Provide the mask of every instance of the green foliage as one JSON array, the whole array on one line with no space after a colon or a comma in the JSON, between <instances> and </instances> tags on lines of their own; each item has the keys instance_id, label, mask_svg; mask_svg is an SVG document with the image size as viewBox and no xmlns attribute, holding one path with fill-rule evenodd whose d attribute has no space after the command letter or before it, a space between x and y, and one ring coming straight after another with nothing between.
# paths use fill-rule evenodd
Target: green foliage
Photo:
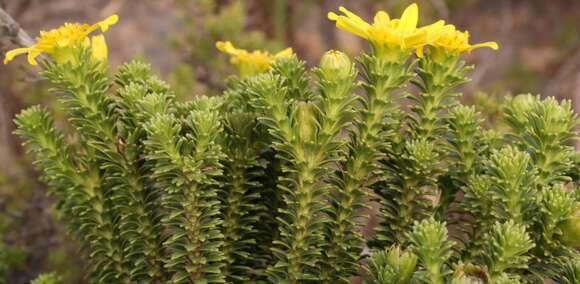
<instances>
[{"instance_id":1,"label":"green foliage","mask_svg":"<svg viewBox=\"0 0 580 284\"><path fill-rule=\"evenodd\" d=\"M70 126L58 131L48 110L37 106L23 111L14 119L29 151L36 156L35 164L71 233L82 244L92 272L87 278L93 283L349 283L358 275L367 283L539 283L546 281L576 284L578 277L580 214L578 179L579 154L569 145L578 136L572 129L580 122L568 102L525 95L507 99L501 111L509 129L505 133L487 129L475 108L460 104L454 89L468 80L464 75L471 69L456 56L433 58L430 52L422 59L387 62L371 54L362 54L354 64L344 53L333 51L324 55L318 68L309 71L296 56L278 59L269 71L252 77L227 79L224 96L198 97L181 103L168 85L154 76L146 63L134 62L122 65L112 77L103 62L93 60L85 49L74 54L76 59L62 65L46 63L44 75L53 85ZM380 220L374 235L362 234L370 213ZM406 89L408 81L418 88Z\"/></svg>"},{"instance_id":2,"label":"green foliage","mask_svg":"<svg viewBox=\"0 0 580 284\"><path fill-rule=\"evenodd\" d=\"M557 274L555 278L559 283L568 284L577 283L580 279L580 261L577 259L572 259L574 260L569 260L565 263L563 265L563 269L562 274L558 275Z\"/></svg>"},{"instance_id":3,"label":"green foliage","mask_svg":"<svg viewBox=\"0 0 580 284\"><path fill-rule=\"evenodd\" d=\"M368 176L361 176L362 186L369 187L376 180L380 178L376 171L384 166L380 163L389 153L389 149L400 145L397 135L401 126L402 113L397 107L400 97L393 96L392 92L403 86L412 76L411 70L414 62L394 63L387 63L373 56L363 54L360 59L365 80L363 87L367 95L367 99L363 101L363 107L360 111L360 121L357 125L358 136L354 136L351 143L360 149L354 149L352 156L361 161L352 161L361 168L352 170L353 174L359 171ZM401 195L412 196L415 192L405 191L402 179L384 184L379 184L375 191L383 204L383 212L385 219L377 229L378 234L377 241L381 245L390 245L398 238L402 238L402 228L412 221L411 210L404 210L415 206L415 204L400 204L397 199L406 198L392 195ZM386 167L394 173L399 171L400 164L395 160ZM389 140L393 142L389 146Z\"/></svg>"},{"instance_id":4,"label":"green foliage","mask_svg":"<svg viewBox=\"0 0 580 284\"><path fill-rule=\"evenodd\" d=\"M61 278L53 273L49 273L47 274L42 274L40 275L32 281L29 283L34 284L58 284L62 283L62 282Z\"/></svg>"},{"instance_id":5,"label":"green foliage","mask_svg":"<svg viewBox=\"0 0 580 284\"><path fill-rule=\"evenodd\" d=\"M453 103L452 99L460 94L449 92L454 88L468 81L464 74L473 68L466 67L464 62L460 61L454 56L446 56L445 60L441 61L437 60L432 60L426 57L420 59L417 70L417 74L420 80L412 80L413 84L418 87L421 92L419 96L414 96L410 97L415 103L412 107L414 115L411 116L410 122L412 131L411 133L415 139L420 138L428 140L432 140L441 135L445 127L443 122L444 118L440 113L444 109Z\"/></svg>"},{"instance_id":6,"label":"green foliage","mask_svg":"<svg viewBox=\"0 0 580 284\"><path fill-rule=\"evenodd\" d=\"M481 133L482 129L480 125L482 121L473 107L458 105L450 110L449 116L447 120L447 124L449 128L449 132L447 142L449 145L449 158L452 162L449 168L453 168L449 171L455 174L454 181L460 183L455 186L460 186L465 184L465 179L471 176L478 171L481 164L481 157L487 146L482 141Z\"/></svg>"},{"instance_id":7,"label":"green foliage","mask_svg":"<svg viewBox=\"0 0 580 284\"><path fill-rule=\"evenodd\" d=\"M539 243L543 249L548 250L544 253L550 254L550 250L558 250L560 245L557 240L562 237L563 233L560 226L573 215L575 203L574 194L566 189L562 184L557 184L542 193L540 205L541 214L536 226L542 227L536 229L542 233L542 241Z\"/></svg>"},{"instance_id":8,"label":"green foliage","mask_svg":"<svg viewBox=\"0 0 580 284\"><path fill-rule=\"evenodd\" d=\"M535 246L527 234L524 226L516 224L512 220L505 223L496 223L493 229L489 247L488 260L487 260L489 269L490 277L493 281L497 278L502 279L506 277L504 272L510 272L516 269L525 269L529 260L525 253Z\"/></svg>"},{"instance_id":9,"label":"green foliage","mask_svg":"<svg viewBox=\"0 0 580 284\"><path fill-rule=\"evenodd\" d=\"M535 201L536 195L534 173L530 168L530 159L528 154L520 151L510 146L497 150L493 150L490 158L486 163L492 183L490 190L492 191L492 198L496 201L494 206L493 213L500 221L513 220L517 223L522 224L531 222L531 213L535 208Z\"/></svg>"},{"instance_id":10,"label":"green foliage","mask_svg":"<svg viewBox=\"0 0 580 284\"><path fill-rule=\"evenodd\" d=\"M35 163L36 167L43 172L43 179L49 187L49 193L55 196L59 202L58 206L65 216L78 216L68 221L71 229L83 243L91 251L90 255L95 273L95 278L105 281L124 275L120 261L121 249L114 239L118 235L114 232L113 221L111 215L105 204L104 194L100 188L101 179L97 170L93 169L80 170L73 159L70 148L65 143L63 135L55 130L50 116L46 110L34 105L17 116L16 122L19 127L17 134L26 138L29 150L39 157Z\"/></svg>"},{"instance_id":11,"label":"green foliage","mask_svg":"<svg viewBox=\"0 0 580 284\"><path fill-rule=\"evenodd\" d=\"M202 281L208 283L224 283L224 278L220 271L224 257L220 249L223 244L223 236L219 229L222 221L219 217L220 205L218 198L219 185L216 179L222 173L220 161L223 155L218 141L221 128L217 114L208 107L192 111L184 121L178 121L173 114L157 114L144 126L149 136L144 143L149 153L146 158L153 169L152 177L157 181L157 187L165 191L161 199L161 206L172 210L164 215L161 221L167 229L167 238L163 244L170 254L165 260L165 266L173 275L170 283L196 283Z\"/></svg>"},{"instance_id":12,"label":"green foliage","mask_svg":"<svg viewBox=\"0 0 580 284\"><path fill-rule=\"evenodd\" d=\"M458 158L469 159L468 153L463 153L469 145L461 145L470 133L458 133L457 124L453 130L453 123L470 123L463 121L456 121L448 124L443 111L456 103L454 99L458 94L450 92L453 88L467 81L464 74L472 68L465 66L463 62L454 57L445 58L442 62L425 57L419 60L416 70L418 78L410 80L420 91L419 95L407 97L413 102L410 108L411 112L406 115L406 119L396 118L399 122L392 127L396 133L402 134L403 139L388 139L394 140L391 147L385 151L387 156L384 164L389 173L385 187L379 185L377 192L381 198L384 208L385 219L378 231L377 240L383 244L390 245L394 243L407 244L406 234L411 228L414 220L420 220L436 212L443 215L458 189L446 184L439 186L439 180L444 180L445 172L442 167L443 157L449 154L444 150L446 145L445 134L450 126L453 134L457 135L451 143L456 149ZM442 203L433 205L430 199L440 196ZM471 163L467 159L462 163ZM457 114L453 114L457 120ZM476 120L471 124L477 124ZM413 74L407 77L412 78Z\"/></svg>"},{"instance_id":13,"label":"green foliage","mask_svg":"<svg viewBox=\"0 0 580 284\"><path fill-rule=\"evenodd\" d=\"M533 162L539 173L540 182L547 185L556 182L564 182L570 179L567 174L574 165L573 158L576 153L572 147L565 143L574 137L574 127L579 123L579 119L572 109L571 101L565 101L558 103L555 99L550 97L545 100L540 100L530 95L521 95L508 101L505 108L506 120L513 130L519 135L515 138L530 155Z\"/></svg>"},{"instance_id":14,"label":"green foliage","mask_svg":"<svg viewBox=\"0 0 580 284\"><path fill-rule=\"evenodd\" d=\"M329 177L329 182L337 192L327 197L331 200L331 207L327 213L329 217L328 224L325 228L326 232L325 263L322 270L322 277L325 283L348 282L348 277L356 273L358 266L358 259L364 242L358 228L361 222L356 222L357 218L364 218L360 211L363 207L361 201L366 195L360 186L365 176L359 176L345 175L338 172ZM335 51L329 51L321 59L320 68L316 70L321 97L319 103L322 116L320 130L321 143L328 144L330 149L336 150L336 152L330 153L329 157L336 160L334 165L355 170L356 165L353 165L353 157L349 156L346 160L338 160L338 158L348 153L350 145L339 136L344 135L343 129L350 127L354 114L354 106L357 98L351 95L357 73L354 65L346 54Z\"/></svg>"},{"instance_id":15,"label":"green foliage","mask_svg":"<svg viewBox=\"0 0 580 284\"><path fill-rule=\"evenodd\" d=\"M75 55L79 58L79 65L47 65L46 77L65 93L60 99L63 105L74 110L69 117L69 121L86 141L79 146L83 151L87 151L87 165L96 175L103 176L100 182L102 187L106 189L105 202L113 202L108 206L113 216L114 228L113 238L119 238L118 242L123 254L127 252L131 257L127 259L122 257L120 266L126 271L123 281L151 281L162 278L162 268L159 260L160 242L157 225L157 206L153 197L152 187L146 185L142 175L145 170L137 154L140 143L133 143L143 130L135 123L130 124L121 116L131 110L116 104L113 97L105 95L110 84L105 67L102 63L87 59L88 55L85 50ZM143 238L143 242L135 241ZM118 121L114 120L119 114Z\"/></svg>"},{"instance_id":16,"label":"green foliage","mask_svg":"<svg viewBox=\"0 0 580 284\"><path fill-rule=\"evenodd\" d=\"M445 223L438 222L433 219L427 219L420 222L415 223L412 233L410 235L411 247L415 254L417 255L423 269L418 271L419 277L423 282L434 284L442 284L447 275L451 273L446 266L447 261L451 255L451 247L454 245L448 239L448 234Z\"/></svg>"},{"instance_id":17,"label":"green foliage","mask_svg":"<svg viewBox=\"0 0 580 284\"><path fill-rule=\"evenodd\" d=\"M332 172L330 165L335 162L340 144L336 140L345 122L342 116L348 112L349 99L347 97L349 87L340 93L324 93L320 98L305 90L308 83L305 79L303 64L294 57L280 62L273 68L272 73L258 76L249 82L249 89L252 94L254 107L258 110L259 120L268 130L272 138L272 145L282 162L283 175L278 186L286 206L280 209L280 234L273 250L277 262L269 271L269 278L275 282L285 278L291 283L317 279L323 257L322 250L325 244L323 231L328 220L323 214L330 209L324 200L328 197L329 181ZM329 83L322 80L322 84Z\"/></svg>"},{"instance_id":18,"label":"green foliage","mask_svg":"<svg viewBox=\"0 0 580 284\"><path fill-rule=\"evenodd\" d=\"M417 256L409 251L403 251L398 247L392 247L392 248L374 252L365 267L369 275L369 276L365 283L370 284L403 284L410 283L417 264Z\"/></svg>"}]
</instances>

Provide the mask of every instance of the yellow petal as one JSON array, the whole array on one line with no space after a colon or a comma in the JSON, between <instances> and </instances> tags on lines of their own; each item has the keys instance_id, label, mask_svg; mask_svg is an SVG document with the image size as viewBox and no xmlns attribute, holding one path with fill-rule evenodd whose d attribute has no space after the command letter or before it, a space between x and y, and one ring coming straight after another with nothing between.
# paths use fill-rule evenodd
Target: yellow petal
<instances>
[{"instance_id":1,"label":"yellow petal","mask_svg":"<svg viewBox=\"0 0 580 284\"><path fill-rule=\"evenodd\" d=\"M27 60L30 65L36 66L37 64L36 57L38 57L42 52L41 50L33 49L31 49L28 53Z\"/></svg>"},{"instance_id":2,"label":"yellow petal","mask_svg":"<svg viewBox=\"0 0 580 284\"><path fill-rule=\"evenodd\" d=\"M358 25L362 27L370 27L370 24L369 24L364 20L344 7L340 5L339 10L339 11L346 15L346 17L350 19L355 25Z\"/></svg>"},{"instance_id":3,"label":"yellow petal","mask_svg":"<svg viewBox=\"0 0 580 284\"><path fill-rule=\"evenodd\" d=\"M485 43L481 43L473 45L472 44L469 48L469 51L479 48L486 47L490 48L494 50L498 50L499 47L497 43L495 42L483 42Z\"/></svg>"},{"instance_id":4,"label":"yellow petal","mask_svg":"<svg viewBox=\"0 0 580 284\"><path fill-rule=\"evenodd\" d=\"M425 47L423 46L419 47L416 50L416 54L418 58L422 58L424 55L423 48Z\"/></svg>"},{"instance_id":5,"label":"yellow petal","mask_svg":"<svg viewBox=\"0 0 580 284\"><path fill-rule=\"evenodd\" d=\"M98 60L106 61L108 57L108 48L105 39L106 38L102 35L96 35L98 36L93 36L91 40L91 50L93 58L94 58Z\"/></svg>"},{"instance_id":6,"label":"yellow petal","mask_svg":"<svg viewBox=\"0 0 580 284\"><path fill-rule=\"evenodd\" d=\"M444 20L438 20L438 21L429 25L422 27L422 29L424 29L428 30L432 29L436 30L446 25Z\"/></svg>"},{"instance_id":7,"label":"yellow petal","mask_svg":"<svg viewBox=\"0 0 580 284\"><path fill-rule=\"evenodd\" d=\"M71 41L70 38L62 38L60 39L56 42L59 47L63 47L67 46L70 42Z\"/></svg>"},{"instance_id":8,"label":"yellow petal","mask_svg":"<svg viewBox=\"0 0 580 284\"><path fill-rule=\"evenodd\" d=\"M232 44L228 40L227 42L221 41L217 41L215 45L217 49L223 52L227 52L227 46Z\"/></svg>"},{"instance_id":9,"label":"yellow petal","mask_svg":"<svg viewBox=\"0 0 580 284\"><path fill-rule=\"evenodd\" d=\"M277 58L290 57L293 53L293 52L292 48L287 48L277 53L274 57Z\"/></svg>"},{"instance_id":10,"label":"yellow petal","mask_svg":"<svg viewBox=\"0 0 580 284\"><path fill-rule=\"evenodd\" d=\"M234 55L236 55L240 53L240 50L235 48L231 42L227 41L220 41L216 42L216 48L221 51L227 54Z\"/></svg>"},{"instance_id":11,"label":"yellow petal","mask_svg":"<svg viewBox=\"0 0 580 284\"><path fill-rule=\"evenodd\" d=\"M12 50L11 50L6 53L3 63L6 64L11 61L17 56L30 52L32 48L17 48Z\"/></svg>"},{"instance_id":12,"label":"yellow petal","mask_svg":"<svg viewBox=\"0 0 580 284\"><path fill-rule=\"evenodd\" d=\"M430 41L434 40L441 35L442 32L445 25L445 21L441 20L438 21L432 24L422 27L421 30L425 30L428 34L428 40Z\"/></svg>"},{"instance_id":13,"label":"yellow petal","mask_svg":"<svg viewBox=\"0 0 580 284\"><path fill-rule=\"evenodd\" d=\"M375 25L386 26L388 25L390 20L389 16L386 12L382 11L378 11L374 18L374 23Z\"/></svg>"},{"instance_id":14,"label":"yellow petal","mask_svg":"<svg viewBox=\"0 0 580 284\"><path fill-rule=\"evenodd\" d=\"M368 38L367 32L371 27L371 25L363 20L359 17L345 8L340 6L339 10L347 16L339 16L332 12L327 15L330 20L336 21L336 27L343 30L347 31L356 35L363 38Z\"/></svg>"},{"instance_id":15,"label":"yellow petal","mask_svg":"<svg viewBox=\"0 0 580 284\"><path fill-rule=\"evenodd\" d=\"M362 29L362 28L351 21L348 18L344 17L340 17L336 22L336 27L343 30L351 33L362 38L368 39L368 33L366 29Z\"/></svg>"},{"instance_id":16,"label":"yellow petal","mask_svg":"<svg viewBox=\"0 0 580 284\"><path fill-rule=\"evenodd\" d=\"M98 27L100 28L102 32L106 32L108 30L109 26L111 26L117 23L119 19L118 15L114 15L110 16L104 20L97 23Z\"/></svg>"},{"instance_id":17,"label":"yellow petal","mask_svg":"<svg viewBox=\"0 0 580 284\"><path fill-rule=\"evenodd\" d=\"M398 28L404 32L409 32L413 31L416 27L418 22L418 8L417 4L413 3L405 9L401 17L401 20Z\"/></svg>"},{"instance_id":18,"label":"yellow petal","mask_svg":"<svg viewBox=\"0 0 580 284\"><path fill-rule=\"evenodd\" d=\"M426 31L418 31L404 38L404 47L407 48L415 48L427 44L427 37L428 35Z\"/></svg>"},{"instance_id":19,"label":"yellow petal","mask_svg":"<svg viewBox=\"0 0 580 284\"><path fill-rule=\"evenodd\" d=\"M456 27L452 24L446 24L448 25L444 25L441 29L442 32L449 33L454 33L459 32ZM464 33L468 35L468 32L467 31Z\"/></svg>"},{"instance_id":20,"label":"yellow petal","mask_svg":"<svg viewBox=\"0 0 580 284\"><path fill-rule=\"evenodd\" d=\"M335 13L334 12L330 12L327 14L327 18L330 20L335 21L337 20L339 16Z\"/></svg>"}]
</instances>

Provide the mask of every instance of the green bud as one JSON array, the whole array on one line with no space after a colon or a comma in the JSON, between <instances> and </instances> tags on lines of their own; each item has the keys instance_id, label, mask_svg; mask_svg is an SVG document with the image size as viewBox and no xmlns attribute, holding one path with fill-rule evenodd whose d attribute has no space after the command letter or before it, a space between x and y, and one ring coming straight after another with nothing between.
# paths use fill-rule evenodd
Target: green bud
<instances>
[{"instance_id":1,"label":"green bud","mask_svg":"<svg viewBox=\"0 0 580 284\"><path fill-rule=\"evenodd\" d=\"M344 53L339 51L332 50L325 53L321 59L320 64L320 68L322 76L325 80L332 81L340 81L345 80L351 77L353 71L353 67L352 62L348 56Z\"/></svg>"}]
</instances>

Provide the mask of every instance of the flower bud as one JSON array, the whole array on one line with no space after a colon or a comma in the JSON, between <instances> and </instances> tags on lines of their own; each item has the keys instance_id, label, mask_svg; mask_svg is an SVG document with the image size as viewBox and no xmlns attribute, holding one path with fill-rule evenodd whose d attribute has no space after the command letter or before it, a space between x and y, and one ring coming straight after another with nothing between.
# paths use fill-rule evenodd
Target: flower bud
<instances>
[{"instance_id":1,"label":"flower bud","mask_svg":"<svg viewBox=\"0 0 580 284\"><path fill-rule=\"evenodd\" d=\"M320 67L321 73L324 79L331 81L341 81L347 79L351 76L353 67L352 62L348 56L344 53L339 51L332 50L325 53L321 59L320 63Z\"/></svg>"}]
</instances>

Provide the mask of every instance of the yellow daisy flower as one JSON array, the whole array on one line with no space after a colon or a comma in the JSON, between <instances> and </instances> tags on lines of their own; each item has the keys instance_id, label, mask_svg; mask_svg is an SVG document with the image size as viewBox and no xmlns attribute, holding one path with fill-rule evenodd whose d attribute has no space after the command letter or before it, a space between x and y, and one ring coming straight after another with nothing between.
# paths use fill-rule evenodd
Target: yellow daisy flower
<instances>
[{"instance_id":1,"label":"yellow daisy flower","mask_svg":"<svg viewBox=\"0 0 580 284\"><path fill-rule=\"evenodd\" d=\"M74 23L66 23L60 27L47 32L41 31L36 43L32 46L25 48L17 48L7 52L4 61L4 65L11 61L17 56L24 54L28 54L27 58L30 65L37 65L36 57L43 53L45 53L58 63L69 62L72 58L72 49L82 45L91 47L93 57L100 60L107 60L107 45L102 35L94 36L90 39L88 38L91 33L99 29L103 32L106 32L110 26L118 23L118 15L113 15L93 25Z\"/></svg>"},{"instance_id":2,"label":"yellow daisy flower","mask_svg":"<svg viewBox=\"0 0 580 284\"><path fill-rule=\"evenodd\" d=\"M336 27L354 34L368 41L376 55L390 61L397 61L404 60L411 54L410 51L414 50L424 45L427 37L427 31L417 28L418 18L418 8L417 4L410 4L404 11L400 19L390 19L389 15L384 11L380 11L375 15L373 23L370 24L345 8L340 6L339 11L345 15L338 15L332 12L328 13L328 18L336 22Z\"/></svg>"},{"instance_id":3,"label":"yellow daisy flower","mask_svg":"<svg viewBox=\"0 0 580 284\"><path fill-rule=\"evenodd\" d=\"M454 25L445 25L445 22L441 20L431 25L421 28L428 32L427 40L427 44L433 48L431 50L434 56L438 58L445 54L449 54L455 56L471 51L478 48L487 47L496 50L499 48L497 42L487 42L470 45L469 40L469 35L468 31L462 32L457 30ZM422 48L417 48L417 54L420 58L423 54Z\"/></svg>"},{"instance_id":4,"label":"yellow daisy flower","mask_svg":"<svg viewBox=\"0 0 580 284\"><path fill-rule=\"evenodd\" d=\"M290 57L293 53L292 48L287 48L273 55L265 51L256 50L251 52L241 49L236 49L230 41L220 41L216 43L217 49L231 56L231 63L237 67L241 77L253 76L268 70L275 61L276 59L284 57Z\"/></svg>"}]
</instances>

